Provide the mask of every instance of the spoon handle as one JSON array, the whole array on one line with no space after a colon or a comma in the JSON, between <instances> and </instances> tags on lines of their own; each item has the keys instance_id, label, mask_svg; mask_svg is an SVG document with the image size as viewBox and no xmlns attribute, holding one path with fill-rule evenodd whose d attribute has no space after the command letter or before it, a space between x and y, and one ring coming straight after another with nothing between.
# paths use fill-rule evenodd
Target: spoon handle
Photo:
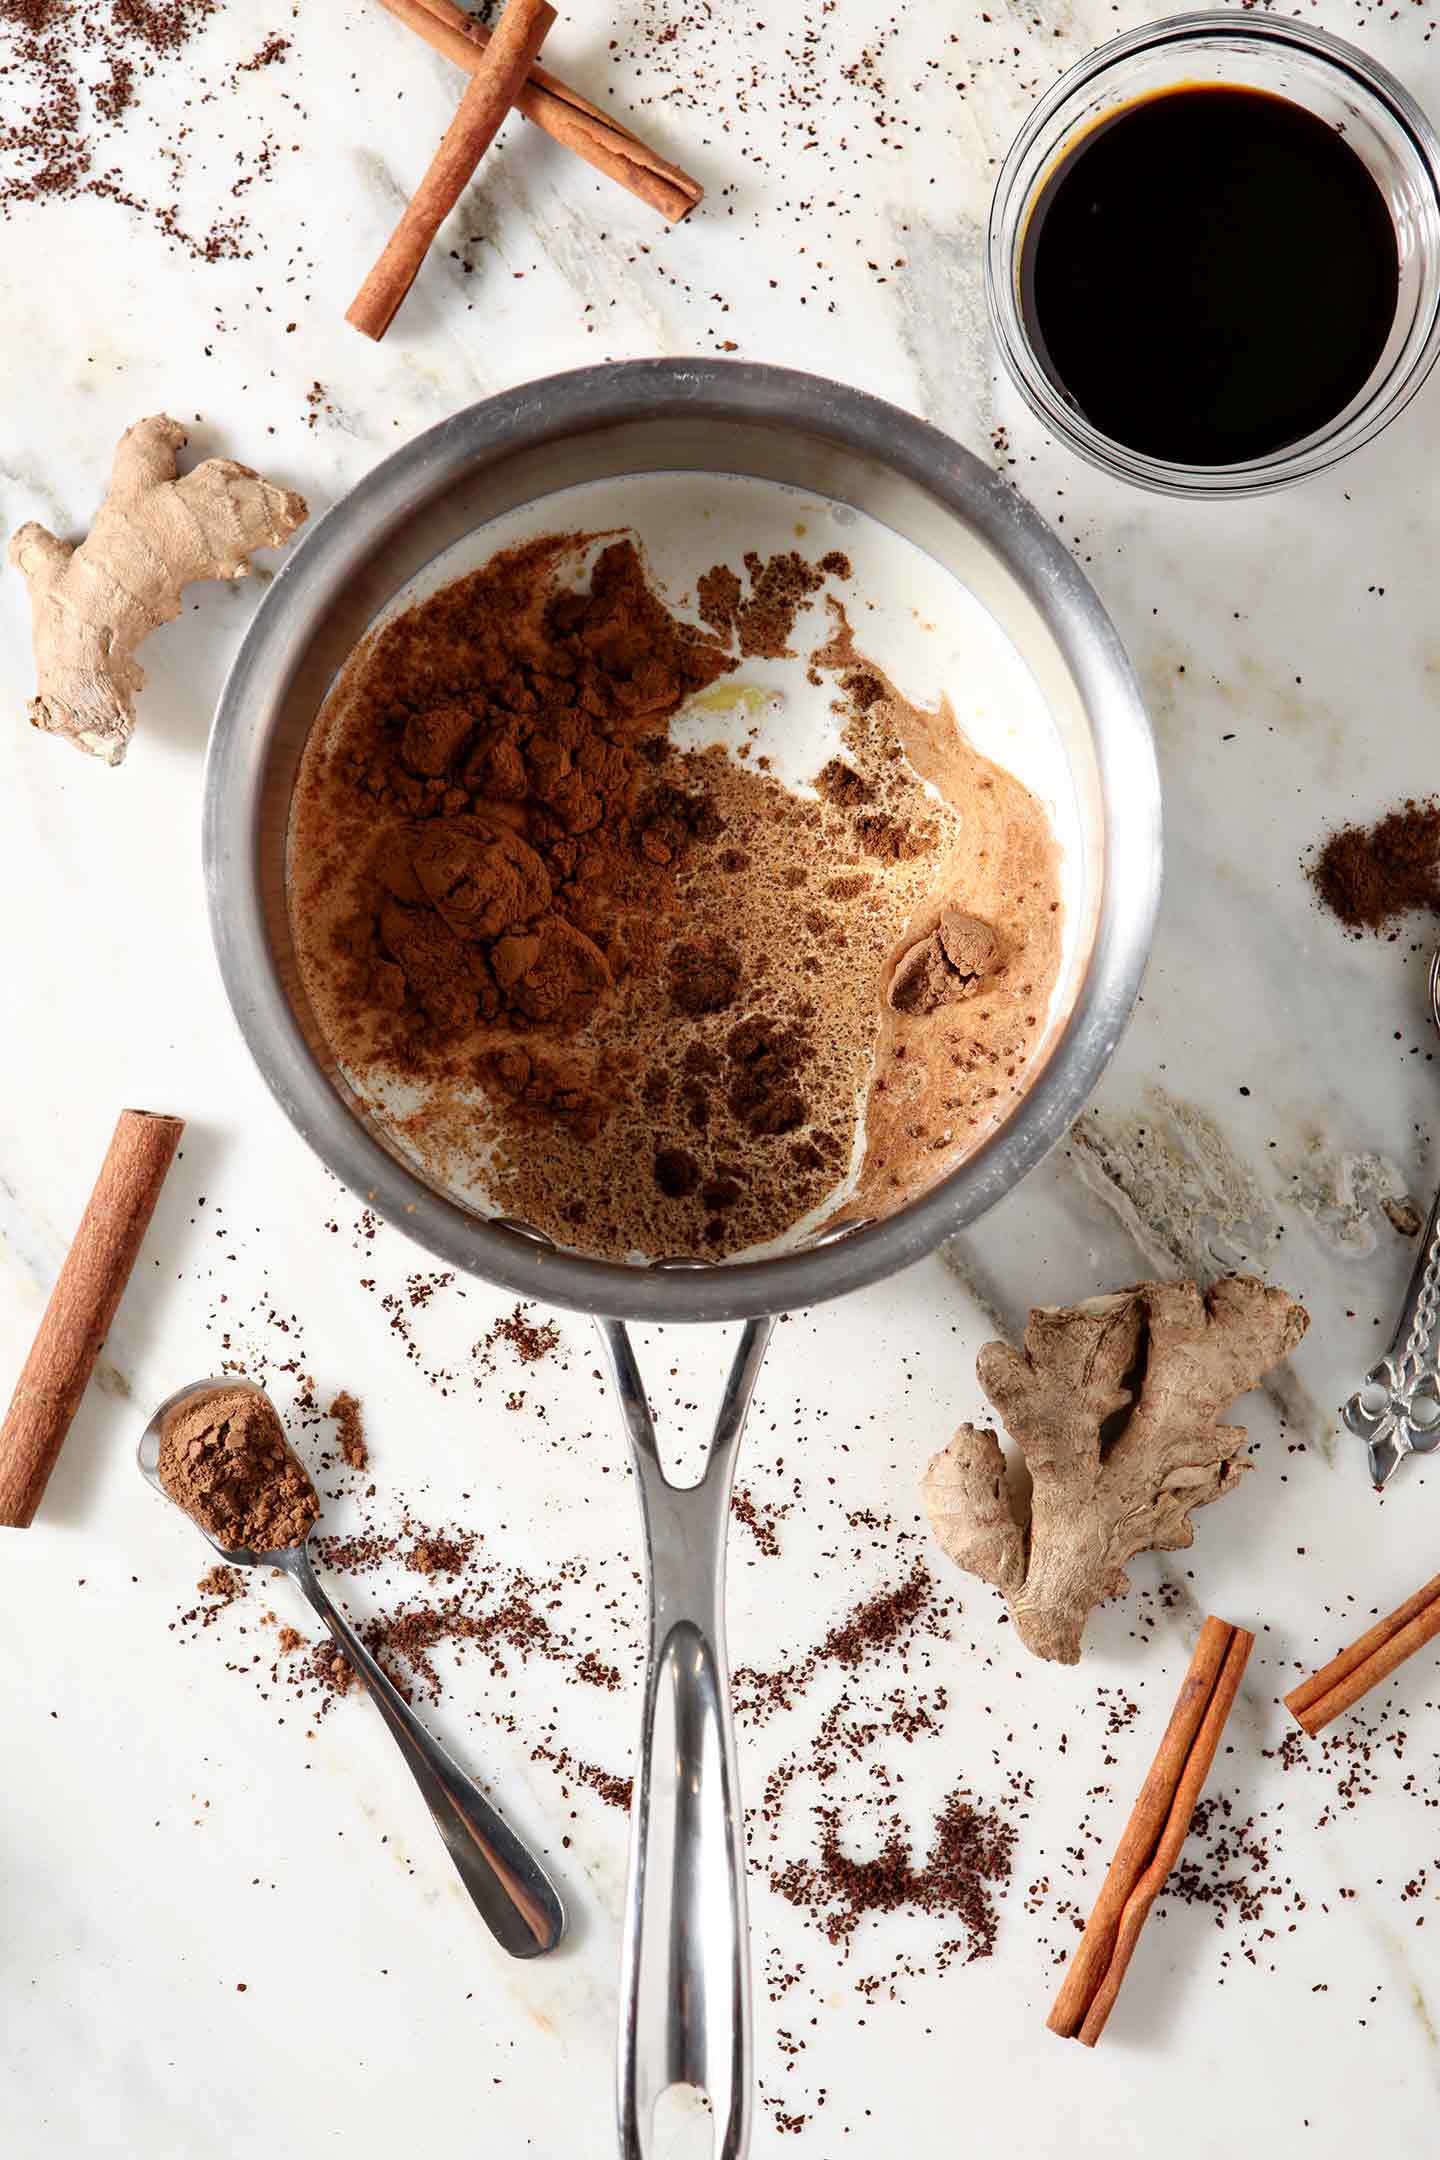
<instances>
[{"instance_id":1,"label":"spoon handle","mask_svg":"<svg viewBox=\"0 0 1440 2160\"><path fill-rule=\"evenodd\" d=\"M469 1895L497 1941L515 1958L530 1958L554 1950L564 1933L565 1915L557 1894L541 1865L410 1709L389 1678L324 1592L304 1546L285 1555L284 1566L360 1675L407 1763Z\"/></svg>"}]
</instances>

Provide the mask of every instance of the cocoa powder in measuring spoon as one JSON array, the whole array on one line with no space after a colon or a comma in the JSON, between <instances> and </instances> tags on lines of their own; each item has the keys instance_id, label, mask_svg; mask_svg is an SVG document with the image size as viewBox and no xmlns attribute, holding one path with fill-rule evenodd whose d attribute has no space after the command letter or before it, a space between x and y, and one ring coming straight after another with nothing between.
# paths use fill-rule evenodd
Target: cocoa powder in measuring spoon
<instances>
[{"instance_id":1,"label":"cocoa powder in measuring spoon","mask_svg":"<svg viewBox=\"0 0 1440 2160\"><path fill-rule=\"evenodd\" d=\"M158 1474L168 1495L228 1551L273 1552L302 1542L319 1515L319 1502L308 1474L289 1448L283 1427L267 1396L251 1390L235 1388L210 1391L182 1403L165 1421L160 1438Z\"/></svg>"}]
</instances>

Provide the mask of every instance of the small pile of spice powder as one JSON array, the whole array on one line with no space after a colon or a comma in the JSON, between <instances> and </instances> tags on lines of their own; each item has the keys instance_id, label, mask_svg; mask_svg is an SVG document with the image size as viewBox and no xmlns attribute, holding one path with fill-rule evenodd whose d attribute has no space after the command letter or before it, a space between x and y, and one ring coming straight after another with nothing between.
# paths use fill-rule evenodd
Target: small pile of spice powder
<instances>
[{"instance_id":1,"label":"small pile of spice powder","mask_svg":"<svg viewBox=\"0 0 1440 2160\"><path fill-rule=\"evenodd\" d=\"M364 1470L368 1465L368 1447L365 1439L361 1407L357 1399L349 1391L341 1390L330 1405L328 1415L336 1421L338 1442L345 1460L350 1467L357 1470Z\"/></svg>"},{"instance_id":2,"label":"small pile of spice powder","mask_svg":"<svg viewBox=\"0 0 1440 2160\"><path fill-rule=\"evenodd\" d=\"M291 1451L275 1410L263 1393L237 1388L208 1391L181 1404L166 1420L161 1432L158 1467L160 1479L169 1496L225 1548L233 1551L272 1552L301 1543L319 1515L318 1499L308 1475Z\"/></svg>"},{"instance_id":3,"label":"small pile of spice powder","mask_svg":"<svg viewBox=\"0 0 1440 2160\"><path fill-rule=\"evenodd\" d=\"M1353 934L1387 932L1407 914L1418 912L1440 914L1440 802L1408 800L1369 827L1346 825L1329 834L1308 874L1323 905Z\"/></svg>"}]
</instances>

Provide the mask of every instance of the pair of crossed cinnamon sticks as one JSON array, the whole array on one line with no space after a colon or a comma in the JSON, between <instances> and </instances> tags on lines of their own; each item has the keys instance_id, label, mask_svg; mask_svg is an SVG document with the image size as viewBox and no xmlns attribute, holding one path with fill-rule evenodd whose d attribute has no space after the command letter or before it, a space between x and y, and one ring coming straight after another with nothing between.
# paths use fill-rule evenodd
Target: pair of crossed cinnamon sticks
<instances>
[{"instance_id":1,"label":"pair of crossed cinnamon sticks","mask_svg":"<svg viewBox=\"0 0 1440 2160\"><path fill-rule=\"evenodd\" d=\"M373 339L382 339L411 286L429 248L512 106L538 127L675 223L701 200L701 186L537 63L538 52L556 17L546 0L508 0L492 33L450 0L382 0L382 4L434 47L468 71L470 79L457 113L389 242L347 313L347 321Z\"/></svg>"}]
</instances>

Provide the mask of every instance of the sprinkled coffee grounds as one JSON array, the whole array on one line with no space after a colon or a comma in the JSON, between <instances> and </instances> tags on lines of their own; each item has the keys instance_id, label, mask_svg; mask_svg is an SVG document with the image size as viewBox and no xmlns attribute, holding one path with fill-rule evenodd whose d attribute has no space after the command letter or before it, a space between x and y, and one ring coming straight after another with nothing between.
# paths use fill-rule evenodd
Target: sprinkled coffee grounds
<instances>
[{"instance_id":1,"label":"sprinkled coffee grounds","mask_svg":"<svg viewBox=\"0 0 1440 2160\"><path fill-rule=\"evenodd\" d=\"M1409 800L1368 827L1348 825L1329 834L1308 874L1323 905L1353 934L1389 932L1406 915L1417 912L1440 913L1440 803Z\"/></svg>"},{"instance_id":2,"label":"sprinkled coffee grounds","mask_svg":"<svg viewBox=\"0 0 1440 2160\"><path fill-rule=\"evenodd\" d=\"M347 1391L341 1391L331 1403L328 1414L337 1424L337 1438L345 1461L355 1470L364 1470L368 1465L368 1449L365 1437L360 1403Z\"/></svg>"},{"instance_id":3,"label":"sprinkled coffee grounds","mask_svg":"<svg viewBox=\"0 0 1440 2160\"><path fill-rule=\"evenodd\" d=\"M884 1213L1009 1111L1038 1042L1059 957L1058 868L1044 813L1016 782L972 753L947 710L924 716L853 651L841 612L815 662L837 676L848 763L863 781L864 805L799 795L717 746L681 750L669 726L748 654L788 652L799 609L850 567L843 557L746 556L747 592L718 565L700 582L701 628L677 618L652 587L633 542L562 533L516 546L388 624L358 652L306 746L290 863L292 912L308 987L337 1055L433 1175L542 1230L559 1244L616 1257L658 1252L720 1258L771 1239L838 1198L863 1116L876 1145L861 1201ZM995 963L958 1023L934 1011L892 1022L880 994L897 952L932 934L942 904L963 897L993 934ZM797 900L817 856L859 877ZM383 1099L396 1079L419 1105L402 1116Z\"/></svg>"},{"instance_id":4,"label":"sprinkled coffee grounds","mask_svg":"<svg viewBox=\"0 0 1440 2160\"><path fill-rule=\"evenodd\" d=\"M251 253L246 217L236 204L256 180L270 177L280 147L258 121L251 140L240 140L235 118L216 131L214 209L208 224L194 228L180 218L179 198L190 201L203 192L208 125L196 113L231 99L242 119L251 104L243 80L286 60L291 41L275 33L267 36L249 61L201 75L197 41L219 9L219 0L0 0L0 214L9 219L25 208L84 197L109 202L151 223L169 242L202 261L245 260ZM154 195L157 156L163 160L163 195Z\"/></svg>"},{"instance_id":5,"label":"sprinkled coffee grounds","mask_svg":"<svg viewBox=\"0 0 1440 2160\"><path fill-rule=\"evenodd\" d=\"M281 1656L289 1656L304 1646L305 1639L301 1632L291 1625L285 1624L279 1628L277 1639L277 1648Z\"/></svg>"},{"instance_id":6,"label":"sprinkled coffee grounds","mask_svg":"<svg viewBox=\"0 0 1440 2160\"><path fill-rule=\"evenodd\" d=\"M559 1326L554 1320L535 1321L530 1318L533 1306L518 1303L513 1311L494 1324L474 1347L472 1353L484 1371L492 1372L497 1368L493 1353L497 1344L506 1344L522 1365L533 1365L550 1356L559 1346L562 1338Z\"/></svg>"},{"instance_id":7,"label":"sprinkled coffee grounds","mask_svg":"<svg viewBox=\"0 0 1440 2160\"><path fill-rule=\"evenodd\" d=\"M1273 1835L1267 1835L1253 1815L1241 1817L1230 1795L1210 1794L1197 1805L1186 1844L1163 1889L1161 1913L1168 1904L1209 1907L1217 1927L1224 1928L1231 1919L1269 1940L1308 1906L1291 1883L1278 1878L1273 1859ZM1256 1962L1256 1948L1247 1943L1241 1952L1248 1962Z\"/></svg>"},{"instance_id":8,"label":"sprinkled coffee grounds","mask_svg":"<svg viewBox=\"0 0 1440 2160\"><path fill-rule=\"evenodd\" d=\"M633 1795L633 1779L610 1772L593 1763L575 1758L566 1748L556 1749L540 1742L531 1751L531 1759L551 1765L562 1778L571 1778L595 1792L605 1804L626 1813L630 1811Z\"/></svg>"},{"instance_id":9,"label":"sprinkled coffee grounds","mask_svg":"<svg viewBox=\"0 0 1440 2160\"><path fill-rule=\"evenodd\" d=\"M817 1859L792 1861L770 1873L771 1887L811 1915L833 1945L843 1945L867 1915L901 1910L953 1918L961 1922L967 1962L993 1954L998 1924L996 1902L1009 1884L1017 1835L1015 1825L993 1811L977 1807L971 1794L959 1789L947 1796L935 1819L928 1854L918 1866L897 1810L890 1816L878 1851L868 1858L857 1858L847 1849L846 1832L853 1834L853 1818L824 1803L814 1810L820 1834Z\"/></svg>"},{"instance_id":10,"label":"sprinkled coffee grounds","mask_svg":"<svg viewBox=\"0 0 1440 2160\"><path fill-rule=\"evenodd\" d=\"M403 1511L398 1531L372 1525L345 1536L316 1538L313 1549L317 1563L327 1574L350 1580L381 1577L395 1586L378 1611L357 1624L362 1640L396 1682L438 1701L444 1684L433 1654L443 1647L461 1663L468 1651L481 1655L493 1677L506 1678L514 1665L540 1661L569 1668L578 1682L611 1691L622 1685L619 1671L581 1639L576 1625L567 1625L558 1617L563 1597L585 1580L584 1567L568 1561L543 1578L495 1559L478 1533L467 1529L423 1524ZM418 1574L437 1594L419 1597L401 1585Z\"/></svg>"},{"instance_id":11,"label":"sprinkled coffee grounds","mask_svg":"<svg viewBox=\"0 0 1440 2160\"><path fill-rule=\"evenodd\" d=\"M777 1712L790 1710L827 1664L852 1669L914 1635L922 1624L937 1633L953 1601L939 1599L932 1576L922 1559L917 1559L905 1581L860 1603L800 1660L770 1671L739 1665L732 1676L737 1715L744 1724L761 1727Z\"/></svg>"},{"instance_id":12,"label":"sprinkled coffee grounds","mask_svg":"<svg viewBox=\"0 0 1440 2160\"><path fill-rule=\"evenodd\" d=\"M601 1658L594 1650L585 1652L576 1662L574 1675L577 1679L610 1693L618 1692L623 1687L623 1676L617 1667Z\"/></svg>"},{"instance_id":13,"label":"sprinkled coffee grounds","mask_svg":"<svg viewBox=\"0 0 1440 2160\"><path fill-rule=\"evenodd\" d=\"M278 1417L265 1395L247 1390L221 1388L187 1400L168 1416L161 1430L158 1471L166 1492L205 1530L227 1548L262 1553L300 1544L319 1515L319 1503L308 1475L290 1449Z\"/></svg>"},{"instance_id":14,"label":"sprinkled coffee grounds","mask_svg":"<svg viewBox=\"0 0 1440 2160\"><path fill-rule=\"evenodd\" d=\"M733 1489L731 1500L731 1511L736 1520L748 1530L762 1554L768 1557L780 1557L782 1549L776 1525L789 1511L788 1507L758 1502L748 1485L740 1484Z\"/></svg>"}]
</instances>

